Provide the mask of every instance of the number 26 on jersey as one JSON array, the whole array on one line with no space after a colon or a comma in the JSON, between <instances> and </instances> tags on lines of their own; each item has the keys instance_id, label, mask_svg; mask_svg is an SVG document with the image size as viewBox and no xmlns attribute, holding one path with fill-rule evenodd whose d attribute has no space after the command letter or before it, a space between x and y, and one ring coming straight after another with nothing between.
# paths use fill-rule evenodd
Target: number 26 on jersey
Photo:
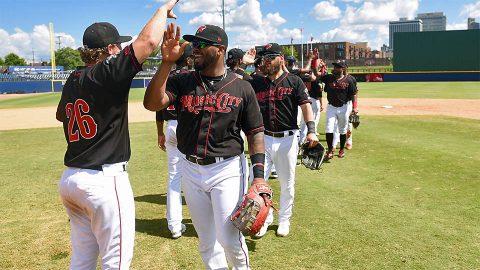
<instances>
[{"instance_id":1,"label":"number 26 on jersey","mask_svg":"<svg viewBox=\"0 0 480 270\"><path fill-rule=\"evenodd\" d=\"M91 139L96 135L97 131L97 125L95 121L92 116L88 115L90 108L88 104L85 100L81 99L77 99L74 103L67 103L65 108L66 113L66 117L69 119L68 124L68 134L70 142L75 142L80 140L80 136L85 139Z\"/></svg>"}]
</instances>

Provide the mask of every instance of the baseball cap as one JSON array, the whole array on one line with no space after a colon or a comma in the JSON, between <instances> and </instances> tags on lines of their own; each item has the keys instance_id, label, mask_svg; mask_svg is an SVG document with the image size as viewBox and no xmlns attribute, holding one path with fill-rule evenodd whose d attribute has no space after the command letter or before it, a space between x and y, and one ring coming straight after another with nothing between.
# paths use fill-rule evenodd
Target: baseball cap
<instances>
[{"instance_id":1,"label":"baseball cap","mask_svg":"<svg viewBox=\"0 0 480 270\"><path fill-rule=\"evenodd\" d=\"M219 44L225 46L226 49L228 45L228 38L224 30L220 27L213 25L201 25L197 30L195 35L184 35L183 38L185 40L191 42L194 40L198 40Z\"/></svg>"},{"instance_id":2,"label":"baseball cap","mask_svg":"<svg viewBox=\"0 0 480 270\"><path fill-rule=\"evenodd\" d=\"M83 37L83 44L89 48L102 48L106 47L110 44L116 44L126 42L131 40L133 38L130 36L120 36L118 31L115 26L107 22L97 22L89 26L85 31Z\"/></svg>"},{"instance_id":3,"label":"baseball cap","mask_svg":"<svg viewBox=\"0 0 480 270\"><path fill-rule=\"evenodd\" d=\"M262 51L258 52L258 55L273 54L282 54L282 50L279 44L275 43L269 43L264 46L263 45Z\"/></svg>"},{"instance_id":4,"label":"baseball cap","mask_svg":"<svg viewBox=\"0 0 480 270\"><path fill-rule=\"evenodd\" d=\"M177 65L181 65L182 64L186 61L187 57L192 56L193 52L193 49L191 44L187 44L183 53L181 57L175 62Z\"/></svg>"},{"instance_id":5,"label":"baseball cap","mask_svg":"<svg viewBox=\"0 0 480 270\"><path fill-rule=\"evenodd\" d=\"M241 49L237 48L232 48L234 49L229 50L227 55L227 59L242 59L245 53Z\"/></svg>"},{"instance_id":6,"label":"baseball cap","mask_svg":"<svg viewBox=\"0 0 480 270\"><path fill-rule=\"evenodd\" d=\"M331 65L337 66L342 68L346 68L347 66L348 65L344 62L339 60L339 61L331 63L333 64Z\"/></svg>"},{"instance_id":7,"label":"baseball cap","mask_svg":"<svg viewBox=\"0 0 480 270\"><path fill-rule=\"evenodd\" d=\"M295 63L296 62L296 58L293 56L289 56L285 57L285 60L290 63Z\"/></svg>"}]
</instances>

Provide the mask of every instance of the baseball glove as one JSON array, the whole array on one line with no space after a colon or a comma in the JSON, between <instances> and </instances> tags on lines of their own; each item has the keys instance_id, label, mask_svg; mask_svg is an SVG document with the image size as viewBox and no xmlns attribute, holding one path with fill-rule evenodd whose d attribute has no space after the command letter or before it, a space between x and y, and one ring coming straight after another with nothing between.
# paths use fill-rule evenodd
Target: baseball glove
<instances>
[{"instance_id":1,"label":"baseball glove","mask_svg":"<svg viewBox=\"0 0 480 270\"><path fill-rule=\"evenodd\" d=\"M349 117L349 122L353 124L351 125L355 128L357 128L360 124L360 116L357 114L351 114Z\"/></svg>"},{"instance_id":2,"label":"baseball glove","mask_svg":"<svg viewBox=\"0 0 480 270\"><path fill-rule=\"evenodd\" d=\"M237 208L231 218L234 226L240 230L243 234L252 236L259 232L263 225L269 212L272 202L273 191L269 185L265 183L253 184L245 195L241 204Z\"/></svg>"},{"instance_id":3,"label":"baseball glove","mask_svg":"<svg viewBox=\"0 0 480 270\"><path fill-rule=\"evenodd\" d=\"M318 143L315 147L311 148L309 148L309 146L308 142L307 142L302 145L302 157L301 161L304 166L310 169L314 170L318 170L322 164L325 153L325 149L321 143Z\"/></svg>"}]
</instances>

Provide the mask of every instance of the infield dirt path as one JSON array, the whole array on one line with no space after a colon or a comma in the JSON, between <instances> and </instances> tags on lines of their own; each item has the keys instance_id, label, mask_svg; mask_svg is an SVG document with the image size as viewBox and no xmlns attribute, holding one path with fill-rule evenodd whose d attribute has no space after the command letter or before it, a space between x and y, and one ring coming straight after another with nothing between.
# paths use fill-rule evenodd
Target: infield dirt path
<instances>
[{"instance_id":1,"label":"infield dirt path","mask_svg":"<svg viewBox=\"0 0 480 270\"><path fill-rule=\"evenodd\" d=\"M359 103L360 115L439 115L459 117L475 119L480 119L480 100L464 99L394 99L369 98L360 98ZM61 127L61 123L55 120L56 107L39 107L37 108L0 109L0 130L29 129L34 128L57 127ZM129 103L129 122L137 122L154 121L155 117L155 113L146 110L143 106L142 102Z\"/></svg>"}]
</instances>

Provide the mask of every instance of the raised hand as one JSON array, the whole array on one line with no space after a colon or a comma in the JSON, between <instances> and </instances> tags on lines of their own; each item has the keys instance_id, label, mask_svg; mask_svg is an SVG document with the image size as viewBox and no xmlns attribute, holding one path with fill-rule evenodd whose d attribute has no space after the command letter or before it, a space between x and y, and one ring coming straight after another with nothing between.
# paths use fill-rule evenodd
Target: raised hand
<instances>
[{"instance_id":1,"label":"raised hand","mask_svg":"<svg viewBox=\"0 0 480 270\"><path fill-rule=\"evenodd\" d=\"M175 27L175 23L170 23L167 27L167 29L164 34L163 38L163 42L161 46L162 57L162 61L170 62L174 62L182 56L186 46L188 45L188 42L184 42L180 47L179 40L180 42L180 36L181 30L180 26Z\"/></svg>"},{"instance_id":2,"label":"raised hand","mask_svg":"<svg viewBox=\"0 0 480 270\"><path fill-rule=\"evenodd\" d=\"M244 55L242 61L245 65L250 65L254 64L256 53L256 51L254 47L252 48L250 48Z\"/></svg>"},{"instance_id":3,"label":"raised hand","mask_svg":"<svg viewBox=\"0 0 480 270\"><path fill-rule=\"evenodd\" d=\"M174 14L173 9L173 8L175 5L179 0L168 0L170 1L166 2L164 6L167 10L167 16L168 18L172 18L176 19L178 17Z\"/></svg>"}]
</instances>

